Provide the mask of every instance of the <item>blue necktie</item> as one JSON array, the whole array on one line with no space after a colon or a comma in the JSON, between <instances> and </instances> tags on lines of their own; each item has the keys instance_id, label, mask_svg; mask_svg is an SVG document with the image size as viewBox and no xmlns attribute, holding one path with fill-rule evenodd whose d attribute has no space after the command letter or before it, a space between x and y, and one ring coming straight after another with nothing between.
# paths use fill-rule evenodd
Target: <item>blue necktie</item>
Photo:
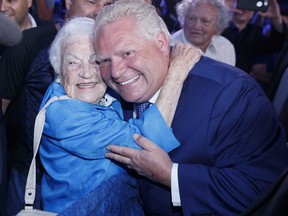
<instances>
[{"instance_id":1,"label":"blue necktie","mask_svg":"<svg viewBox=\"0 0 288 216\"><path fill-rule=\"evenodd\" d=\"M145 102L141 103L135 103L134 105L134 109L136 113L136 118L140 118L144 111L150 106L150 102Z\"/></svg>"}]
</instances>

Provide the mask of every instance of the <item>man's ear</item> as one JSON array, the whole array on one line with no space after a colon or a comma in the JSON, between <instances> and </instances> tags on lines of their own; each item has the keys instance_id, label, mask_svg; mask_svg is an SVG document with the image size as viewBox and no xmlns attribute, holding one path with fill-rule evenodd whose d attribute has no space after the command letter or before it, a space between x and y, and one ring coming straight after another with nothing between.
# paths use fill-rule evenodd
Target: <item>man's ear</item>
<instances>
[{"instance_id":1,"label":"man's ear","mask_svg":"<svg viewBox=\"0 0 288 216\"><path fill-rule=\"evenodd\" d=\"M29 8L33 7L32 6L32 0L27 0L28 9Z\"/></svg>"},{"instance_id":2,"label":"man's ear","mask_svg":"<svg viewBox=\"0 0 288 216\"><path fill-rule=\"evenodd\" d=\"M169 41L165 33L161 32L160 32L156 38L155 41L156 44L163 53L165 55L169 56L170 50L170 46Z\"/></svg>"}]
</instances>

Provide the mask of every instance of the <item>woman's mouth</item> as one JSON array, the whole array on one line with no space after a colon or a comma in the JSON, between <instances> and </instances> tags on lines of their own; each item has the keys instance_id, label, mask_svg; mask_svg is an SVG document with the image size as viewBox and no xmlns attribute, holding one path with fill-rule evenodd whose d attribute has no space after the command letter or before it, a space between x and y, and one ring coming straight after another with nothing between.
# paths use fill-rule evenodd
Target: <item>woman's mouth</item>
<instances>
[{"instance_id":1,"label":"woman's mouth","mask_svg":"<svg viewBox=\"0 0 288 216\"><path fill-rule=\"evenodd\" d=\"M96 86L95 85L98 83L96 82L90 82L88 83L80 83L76 85L78 87L82 89L88 88L92 88Z\"/></svg>"}]
</instances>

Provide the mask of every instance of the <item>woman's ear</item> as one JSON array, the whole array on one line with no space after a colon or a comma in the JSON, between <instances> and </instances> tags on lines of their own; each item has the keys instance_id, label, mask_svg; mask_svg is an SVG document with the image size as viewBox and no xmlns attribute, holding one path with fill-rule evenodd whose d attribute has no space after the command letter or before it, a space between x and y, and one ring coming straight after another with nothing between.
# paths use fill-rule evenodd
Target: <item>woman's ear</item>
<instances>
[{"instance_id":1,"label":"woman's ear","mask_svg":"<svg viewBox=\"0 0 288 216\"><path fill-rule=\"evenodd\" d=\"M169 40L166 35L165 33L161 32L156 36L155 42L158 47L163 53L164 55L169 56L170 50L170 45Z\"/></svg>"}]
</instances>

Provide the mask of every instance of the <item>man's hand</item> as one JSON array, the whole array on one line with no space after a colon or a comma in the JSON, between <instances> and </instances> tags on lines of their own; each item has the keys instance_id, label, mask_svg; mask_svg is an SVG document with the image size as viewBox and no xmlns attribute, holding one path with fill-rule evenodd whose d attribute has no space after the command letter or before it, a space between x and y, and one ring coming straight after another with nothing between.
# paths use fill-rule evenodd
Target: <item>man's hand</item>
<instances>
[{"instance_id":1,"label":"man's hand","mask_svg":"<svg viewBox=\"0 0 288 216\"><path fill-rule=\"evenodd\" d=\"M267 12L263 13L264 12L258 12L261 16L266 17L270 19L272 24L277 31L282 32L283 32L284 29L283 22L280 10L280 7L276 0L270 0Z\"/></svg>"},{"instance_id":2,"label":"man's hand","mask_svg":"<svg viewBox=\"0 0 288 216\"><path fill-rule=\"evenodd\" d=\"M160 148L149 140L141 135L135 134L133 137L135 141L139 144L139 146L143 148L142 150L137 150L132 148L120 146L110 145L106 148L111 152L106 153L106 157L119 162L125 164L128 168L133 169L140 175L144 176L154 181L165 185L171 187L171 172L173 163L167 153Z\"/></svg>"}]
</instances>

